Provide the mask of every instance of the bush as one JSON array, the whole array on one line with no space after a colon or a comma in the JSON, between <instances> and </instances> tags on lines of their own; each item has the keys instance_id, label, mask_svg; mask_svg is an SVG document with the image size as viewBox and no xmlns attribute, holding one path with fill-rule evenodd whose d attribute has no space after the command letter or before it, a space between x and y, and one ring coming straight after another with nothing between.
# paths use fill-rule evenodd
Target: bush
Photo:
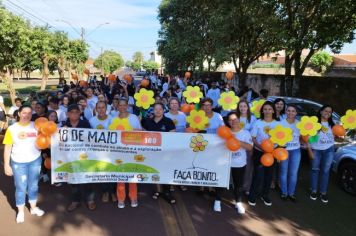
<instances>
[{"instance_id":1,"label":"bush","mask_svg":"<svg viewBox=\"0 0 356 236\"><path fill-rule=\"evenodd\" d=\"M333 61L332 56L328 53L324 51L322 51L315 54L311 57L310 62L311 66L315 67L318 71L323 73L324 72L330 67Z\"/></svg>"}]
</instances>

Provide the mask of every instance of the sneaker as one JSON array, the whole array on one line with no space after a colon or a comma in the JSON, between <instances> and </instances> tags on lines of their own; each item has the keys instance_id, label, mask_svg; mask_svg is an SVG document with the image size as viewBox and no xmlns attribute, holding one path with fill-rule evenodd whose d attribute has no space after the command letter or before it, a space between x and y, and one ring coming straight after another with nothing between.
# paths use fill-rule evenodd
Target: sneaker
<instances>
[{"instance_id":1,"label":"sneaker","mask_svg":"<svg viewBox=\"0 0 356 236\"><path fill-rule=\"evenodd\" d=\"M125 203L120 201L118 203L118 208L122 209L123 208L125 207Z\"/></svg>"},{"instance_id":2,"label":"sneaker","mask_svg":"<svg viewBox=\"0 0 356 236\"><path fill-rule=\"evenodd\" d=\"M237 202L235 206L239 214L244 214L245 213L245 209L242 204L241 202Z\"/></svg>"},{"instance_id":3,"label":"sneaker","mask_svg":"<svg viewBox=\"0 0 356 236\"><path fill-rule=\"evenodd\" d=\"M287 201L288 197L286 194L281 194L281 200L286 201Z\"/></svg>"},{"instance_id":4,"label":"sneaker","mask_svg":"<svg viewBox=\"0 0 356 236\"><path fill-rule=\"evenodd\" d=\"M132 200L131 203L131 207L135 208L136 207L138 206L138 201L136 200Z\"/></svg>"},{"instance_id":5,"label":"sneaker","mask_svg":"<svg viewBox=\"0 0 356 236\"><path fill-rule=\"evenodd\" d=\"M45 212L39 208L37 207L34 208L30 210L31 215L35 215L40 217L44 215Z\"/></svg>"},{"instance_id":6,"label":"sneaker","mask_svg":"<svg viewBox=\"0 0 356 236\"><path fill-rule=\"evenodd\" d=\"M19 223L23 223L24 221L24 212L23 211L19 211L16 217L16 222Z\"/></svg>"},{"instance_id":7,"label":"sneaker","mask_svg":"<svg viewBox=\"0 0 356 236\"><path fill-rule=\"evenodd\" d=\"M214 203L214 211L217 212L221 212L221 201L217 200L215 200Z\"/></svg>"},{"instance_id":8,"label":"sneaker","mask_svg":"<svg viewBox=\"0 0 356 236\"><path fill-rule=\"evenodd\" d=\"M248 200L248 204L251 206L255 206L256 204L256 200L249 197Z\"/></svg>"},{"instance_id":9,"label":"sneaker","mask_svg":"<svg viewBox=\"0 0 356 236\"><path fill-rule=\"evenodd\" d=\"M297 201L296 196L294 195L290 195L289 198L292 202L296 203Z\"/></svg>"},{"instance_id":10,"label":"sneaker","mask_svg":"<svg viewBox=\"0 0 356 236\"><path fill-rule=\"evenodd\" d=\"M102 194L102 199L101 197L102 202L106 203L109 202L109 194L110 193L106 192Z\"/></svg>"},{"instance_id":11,"label":"sneaker","mask_svg":"<svg viewBox=\"0 0 356 236\"><path fill-rule=\"evenodd\" d=\"M317 193L315 192L311 192L310 195L310 199L313 200L317 200Z\"/></svg>"},{"instance_id":12,"label":"sneaker","mask_svg":"<svg viewBox=\"0 0 356 236\"><path fill-rule=\"evenodd\" d=\"M323 203L328 203L328 199L327 194L322 194L321 193L320 198Z\"/></svg>"},{"instance_id":13,"label":"sneaker","mask_svg":"<svg viewBox=\"0 0 356 236\"><path fill-rule=\"evenodd\" d=\"M59 187L62 186L62 183L55 183L54 185L55 187Z\"/></svg>"},{"instance_id":14,"label":"sneaker","mask_svg":"<svg viewBox=\"0 0 356 236\"><path fill-rule=\"evenodd\" d=\"M170 192L174 192L175 190L174 186L172 184L170 187Z\"/></svg>"},{"instance_id":15,"label":"sneaker","mask_svg":"<svg viewBox=\"0 0 356 236\"><path fill-rule=\"evenodd\" d=\"M48 182L49 180L49 176L47 174L43 174L41 177L44 183Z\"/></svg>"},{"instance_id":16,"label":"sneaker","mask_svg":"<svg viewBox=\"0 0 356 236\"><path fill-rule=\"evenodd\" d=\"M265 196L261 197L261 199L264 203L266 206L272 206L272 203L268 196Z\"/></svg>"},{"instance_id":17,"label":"sneaker","mask_svg":"<svg viewBox=\"0 0 356 236\"><path fill-rule=\"evenodd\" d=\"M180 186L181 191L185 192L186 191L189 189L185 186Z\"/></svg>"},{"instance_id":18,"label":"sneaker","mask_svg":"<svg viewBox=\"0 0 356 236\"><path fill-rule=\"evenodd\" d=\"M113 193L111 194L112 202L117 202L117 198L116 194Z\"/></svg>"}]
</instances>

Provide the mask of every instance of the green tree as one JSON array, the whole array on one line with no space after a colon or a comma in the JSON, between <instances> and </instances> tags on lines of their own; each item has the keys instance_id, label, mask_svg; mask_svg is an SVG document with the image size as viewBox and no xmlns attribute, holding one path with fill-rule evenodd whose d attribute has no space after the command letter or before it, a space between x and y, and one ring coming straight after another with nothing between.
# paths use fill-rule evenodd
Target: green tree
<instances>
[{"instance_id":1,"label":"green tree","mask_svg":"<svg viewBox=\"0 0 356 236\"><path fill-rule=\"evenodd\" d=\"M54 60L57 64L57 68L59 75L59 83L63 83L66 62L69 57L69 50L70 44L68 36L68 34L62 31L56 31L53 36L52 51L54 59Z\"/></svg>"},{"instance_id":2,"label":"green tree","mask_svg":"<svg viewBox=\"0 0 356 236\"><path fill-rule=\"evenodd\" d=\"M102 68L106 74L111 73L118 69L124 65L124 61L121 55L118 53L114 51L110 50L111 51L104 51L99 57L95 59L94 64L94 66L98 68Z\"/></svg>"},{"instance_id":3,"label":"green tree","mask_svg":"<svg viewBox=\"0 0 356 236\"><path fill-rule=\"evenodd\" d=\"M88 58L89 56L89 51L88 44L84 41L80 39L76 39L74 40L70 40L69 42L68 59L67 64L68 72L70 73L73 68L75 70L77 74L83 74L84 68L84 64Z\"/></svg>"},{"instance_id":4,"label":"green tree","mask_svg":"<svg viewBox=\"0 0 356 236\"><path fill-rule=\"evenodd\" d=\"M132 62L131 66L133 70L137 70L136 71L141 69L142 68L143 60L144 62L144 57L142 52L138 52L138 51L134 53L132 57Z\"/></svg>"},{"instance_id":5,"label":"green tree","mask_svg":"<svg viewBox=\"0 0 356 236\"><path fill-rule=\"evenodd\" d=\"M148 70L146 71L151 71L159 69L159 67L160 67L158 63L154 61L144 61L143 64L143 69Z\"/></svg>"},{"instance_id":6,"label":"green tree","mask_svg":"<svg viewBox=\"0 0 356 236\"><path fill-rule=\"evenodd\" d=\"M5 9L0 5L0 76L3 80L7 86L9 91L11 100L13 104L16 96L16 92L13 85L13 80L11 74L14 68L15 68L16 60L21 54L21 48L26 40L27 39L29 24L27 23L19 17L12 14Z\"/></svg>"},{"instance_id":7,"label":"green tree","mask_svg":"<svg viewBox=\"0 0 356 236\"><path fill-rule=\"evenodd\" d=\"M356 9L356 1L352 0L277 0L276 5L277 9L276 13L279 19L279 23L283 48L286 52L285 65L286 70L284 83L285 91L287 95L297 96L299 92L299 86L302 75L312 56L318 51L324 49L327 45L331 48L333 52L339 52L346 41L351 43L354 38L354 32L356 28L356 19L355 15ZM307 54L303 58L302 53L304 49L308 50ZM295 76L291 77L291 71L294 67Z\"/></svg>"},{"instance_id":8,"label":"green tree","mask_svg":"<svg viewBox=\"0 0 356 236\"><path fill-rule=\"evenodd\" d=\"M310 64L315 67L321 72L323 73L324 72L330 67L333 62L333 58L332 57L329 53L324 51L320 51L313 55L310 60Z\"/></svg>"}]
</instances>

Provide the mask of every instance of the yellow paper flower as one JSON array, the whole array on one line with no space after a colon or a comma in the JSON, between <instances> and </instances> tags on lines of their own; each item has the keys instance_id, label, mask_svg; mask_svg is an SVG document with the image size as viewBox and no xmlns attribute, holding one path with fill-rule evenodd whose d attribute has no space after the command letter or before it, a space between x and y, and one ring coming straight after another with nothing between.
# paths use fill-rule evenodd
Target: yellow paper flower
<instances>
[{"instance_id":1,"label":"yellow paper flower","mask_svg":"<svg viewBox=\"0 0 356 236\"><path fill-rule=\"evenodd\" d=\"M218 99L218 104L221 105L224 110L233 110L237 108L237 104L239 101L239 97L235 95L236 94L232 91L228 91L230 92L223 92L220 96L219 101Z\"/></svg>"},{"instance_id":2,"label":"yellow paper flower","mask_svg":"<svg viewBox=\"0 0 356 236\"><path fill-rule=\"evenodd\" d=\"M191 141L190 144L190 148L192 148L194 152L204 151L207 145L208 145L208 141L203 139L205 138L200 134L197 135L192 137L190 141Z\"/></svg>"},{"instance_id":3,"label":"yellow paper flower","mask_svg":"<svg viewBox=\"0 0 356 236\"><path fill-rule=\"evenodd\" d=\"M201 92L199 87L197 86L191 87L193 86L187 86L186 91L183 92L183 96L184 96L188 104L189 103L199 103L200 99L203 97L203 93Z\"/></svg>"},{"instance_id":4,"label":"yellow paper flower","mask_svg":"<svg viewBox=\"0 0 356 236\"><path fill-rule=\"evenodd\" d=\"M141 107L145 109L147 109L155 102L154 97L154 92L150 90L146 90L145 88L141 88L139 92L134 94L134 97L136 101L136 106Z\"/></svg>"},{"instance_id":5,"label":"yellow paper flower","mask_svg":"<svg viewBox=\"0 0 356 236\"><path fill-rule=\"evenodd\" d=\"M80 153L79 155L79 159L82 160L87 160L88 159L88 155L85 153Z\"/></svg>"},{"instance_id":6,"label":"yellow paper flower","mask_svg":"<svg viewBox=\"0 0 356 236\"><path fill-rule=\"evenodd\" d=\"M189 116L186 117L186 121L188 122L190 127L193 128L200 130L203 130L209 122L209 118L208 118L203 110L198 111L194 110L192 110L189 115Z\"/></svg>"},{"instance_id":7,"label":"yellow paper flower","mask_svg":"<svg viewBox=\"0 0 356 236\"><path fill-rule=\"evenodd\" d=\"M265 100L263 99L261 99L257 101L253 101L252 104L251 111L254 115L256 118L260 118L260 111L262 106L265 102Z\"/></svg>"},{"instance_id":8,"label":"yellow paper flower","mask_svg":"<svg viewBox=\"0 0 356 236\"><path fill-rule=\"evenodd\" d=\"M315 136L317 133L321 128L321 124L319 123L318 122L318 118L315 116L310 117L308 116L304 116L300 119L302 120L295 126L300 130L301 135L304 136L308 135L311 136Z\"/></svg>"},{"instance_id":9,"label":"yellow paper flower","mask_svg":"<svg viewBox=\"0 0 356 236\"><path fill-rule=\"evenodd\" d=\"M341 117L341 121L345 129L356 129L356 110L352 110L350 109L348 110L347 110L345 115Z\"/></svg>"},{"instance_id":10,"label":"yellow paper flower","mask_svg":"<svg viewBox=\"0 0 356 236\"><path fill-rule=\"evenodd\" d=\"M277 125L275 128L269 131L270 136L270 140L274 143L280 146L284 146L289 142L293 140L293 134L292 136L293 131L292 129L288 127L284 127L281 125Z\"/></svg>"},{"instance_id":11,"label":"yellow paper flower","mask_svg":"<svg viewBox=\"0 0 356 236\"><path fill-rule=\"evenodd\" d=\"M123 118L115 117L112 121L112 123L108 126L109 130L114 130L129 131L133 130L133 129L129 122L128 118Z\"/></svg>"},{"instance_id":12,"label":"yellow paper flower","mask_svg":"<svg viewBox=\"0 0 356 236\"><path fill-rule=\"evenodd\" d=\"M135 161L138 162L143 162L145 159L146 158L142 155L135 155L134 158Z\"/></svg>"}]
</instances>

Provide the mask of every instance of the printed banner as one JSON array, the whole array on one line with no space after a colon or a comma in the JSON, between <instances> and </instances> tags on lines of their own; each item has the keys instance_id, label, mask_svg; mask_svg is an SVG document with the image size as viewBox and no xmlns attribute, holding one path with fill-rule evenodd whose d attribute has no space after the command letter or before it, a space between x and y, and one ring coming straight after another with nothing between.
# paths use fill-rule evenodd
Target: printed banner
<instances>
[{"instance_id":1,"label":"printed banner","mask_svg":"<svg viewBox=\"0 0 356 236\"><path fill-rule=\"evenodd\" d=\"M65 182L74 184L85 183L120 182L149 183L162 184L225 187L229 186L231 153L225 146L225 141L216 135L210 134L176 133L172 133L129 131L115 131L90 129L62 128L52 137L51 147L52 183Z\"/></svg>"}]
</instances>

